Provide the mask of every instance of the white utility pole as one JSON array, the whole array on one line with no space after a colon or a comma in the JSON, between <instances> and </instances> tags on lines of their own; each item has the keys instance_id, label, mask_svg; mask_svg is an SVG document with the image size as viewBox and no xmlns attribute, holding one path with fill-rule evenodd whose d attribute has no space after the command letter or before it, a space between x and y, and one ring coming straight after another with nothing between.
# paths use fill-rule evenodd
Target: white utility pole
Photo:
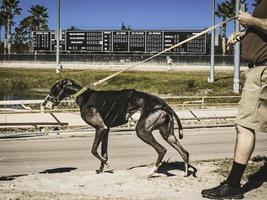
<instances>
[{"instance_id":1,"label":"white utility pole","mask_svg":"<svg viewBox=\"0 0 267 200\"><path fill-rule=\"evenodd\" d=\"M56 73L60 73L60 71L62 68L61 64L60 63L60 59L59 55L60 49L60 0L58 0L58 5L57 20L57 24L56 39Z\"/></svg>"},{"instance_id":2,"label":"white utility pole","mask_svg":"<svg viewBox=\"0 0 267 200\"><path fill-rule=\"evenodd\" d=\"M210 76L208 78L208 82L212 82L211 83L215 81L215 66L214 62L215 46L215 30L214 28L211 32L211 44L210 61ZM212 0L212 26L216 25L215 24L215 0Z\"/></svg>"},{"instance_id":3,"label":"white utility pole","mask_svg":"<svg viewBox=\"0 0 267 200\"><path fill-rule=\"evenodd\" d=\"M241 90L240 85L240 42L237 42L234 47L234 79L233 88L233 92L237 94L240 94ZM240 0L236 0L235 11L237 16L238 12L239 14L240 8ZM239 22L238 20L235 20L235 32L239 32L240 31L240 27Z\"/></svg>"}]
</instances>

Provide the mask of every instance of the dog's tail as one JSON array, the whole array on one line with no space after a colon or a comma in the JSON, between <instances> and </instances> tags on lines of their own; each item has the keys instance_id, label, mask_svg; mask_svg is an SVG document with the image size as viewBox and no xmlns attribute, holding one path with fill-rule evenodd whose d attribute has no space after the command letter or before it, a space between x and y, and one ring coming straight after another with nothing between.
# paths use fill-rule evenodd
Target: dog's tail
<instances>
[{"instance_id":1,"label":"dog's tail","mask_svg":"<svg viewBox=\"0 0 267 200\"><path fill-rule=\"evenodd\" d=\"M178 116L172 108L168 106L168 111L173 115L177 122L179 134L179 138L182 139L183 137L183 128L180 120Z\"/></svg>"}]
</instances>

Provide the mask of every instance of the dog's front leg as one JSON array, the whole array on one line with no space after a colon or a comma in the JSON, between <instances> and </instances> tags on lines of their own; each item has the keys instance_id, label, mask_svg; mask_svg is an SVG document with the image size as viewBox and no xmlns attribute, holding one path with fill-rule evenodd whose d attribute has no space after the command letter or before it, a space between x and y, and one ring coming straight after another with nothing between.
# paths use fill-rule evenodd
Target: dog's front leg
<instances>
[{"instance_id":1,"label":"dog's front leg","mask_svg":"<svg viewBox=\"0 0 267 200\"><path fill-rule=\"evenodd\" d=\"M107 130L107 132L103 134L102 142L101 147L101 154L104 159L106 159L106 162L101 162L100 167L97 171L97 173L99 173L103 172L105 164L108 167L109 166L108 161L108 155L107 151L108 147L108 139L109 133Z\"/></svg>"},{"instance_id":2,"label":"dog's front leg","mask_svg":"<svg viewBox=\"0 0 267 200\"><path fill-rule=\"evenodd\" d=\"M101 141L102 141L105 135L108 131L108 129L107 129L99 128L101 129L96 129L96 132L92 148L91 153L97 158L101 161L100 169L95 171L98 173L102 172L103 170L104 165L107 163L107 159L102 156L100 156L97 150ZM103 164L103 168L102 166Z\"/></svg>"}]
</instances>

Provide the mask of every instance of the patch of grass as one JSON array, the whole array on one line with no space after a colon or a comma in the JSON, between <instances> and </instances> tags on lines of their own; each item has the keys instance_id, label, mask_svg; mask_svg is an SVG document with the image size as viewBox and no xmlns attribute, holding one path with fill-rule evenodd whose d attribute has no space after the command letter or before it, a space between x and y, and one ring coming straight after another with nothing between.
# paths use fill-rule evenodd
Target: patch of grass
<instances>
[{"instance_id":1,"label":"patch of grass","mask_svg":"<svg viewBox=\"0 0 267 200\"><path fill-rule=\"evenodd\" d=\"M233 83L233 76L231 72L218 72L216 75L216 79L215 83L207 83L208 72L164 72L127 71L97 87L96 90L116 90L130 88L156 94L165 94L181 96L188 95L233 95L232 91ZM114 73L113 71L90 70L64 70L61 74L56 74L54 69L42 69L0 68L0 94L6 94L17 91L26 93L34 89L50 89L53 84L60 80L67 78L75 80L79 84L84 85L92 83ZM242 81L244 80L244 76L242 75Z\"/></svg>"},{"instance_id":2,"label":"patch of grass","mask_svg":"<svg viewBox=\"0 0 267 200\"><path fill-rule=\"evenodd\" d=\"M244 173L243 179L247 179L253 174L260 170L262 167L267 165L267 158L263 156L255 156L257 157L253 157L249 162ZM218 167L214 172L218 173L223 176L226 177L228 176L232 166L233 160L233 159L226 158L224 159L216 160L213 162L216 164L214 165Z\"/></svg>"}]
</instances>

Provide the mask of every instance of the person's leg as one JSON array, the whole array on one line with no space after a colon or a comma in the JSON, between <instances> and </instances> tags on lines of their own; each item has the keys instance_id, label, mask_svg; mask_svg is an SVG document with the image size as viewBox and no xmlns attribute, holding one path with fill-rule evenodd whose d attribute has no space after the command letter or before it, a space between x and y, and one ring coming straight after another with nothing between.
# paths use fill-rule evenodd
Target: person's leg
<instances>
[{"instance_id":1,"label":"person's leg","mask_svg":"<svg viewBox=\"0 0 267 200\"><path fill-rule=\"evenodd\" d=\"M238 125L236 125L236 129L237 133L235 150L234 161L241 164L247 164L254 149L255 145L255 131L251 129L246 128Z\"/></svg>"},{"instance_id":2,"label":"person's leg","mask_svg":"<svg viewBox=\"0 0 267 200\"><path fill-rule=\"evenodd\" d=\"M244 198L242 191L240 187L240 181L241 179L247 164L254 149L255 143L255 131L251 129L246 128L239 125L236 125L236 139L234 157L234 161L232 167L232 168L226 181L225 181L220 185L214 188L203 190L202 193L203 197L211 198L214 199L219 198L217 199L224 198L235 198L240 199Z\"/></svg>"},{"instance_id":3,"label":"person's leg","mask_svg":"<svg viewBox=\"0 0 267 200\"><path fill-rule=\"evenodd\" d=\"M229 185L239 187L240 185L240 181L241 179L247 164L254 149L255 143L255 131L251 129L246 128L239 125L236 125L236 141L235 148L234 161L229 175L227 179L227 182Z\"/></svg>"},{"instance_id":4,"label":"person's leg","mask_svg":"<svg viewBox=\"0 0 267 200\"><path fill-rule=\"evenodd\" d=\"M240 185L240 181L245 169L249 159L254 149L255 143L255 129L263 132L267 132L265 124L267 124L266 117L267 105L263 102L259 103L259 100L265 99L267 90L264 90L267 84L267 66L263 66L249 69L246 75L246 79L243 90L238 112L235 120L236 126L236 139L234 159L233 165L227 180L222 183L218 186L214 188L208 189L201 192L204 197L216 199L229 198L244 198Z\"/></svg>"}]
</instances>

